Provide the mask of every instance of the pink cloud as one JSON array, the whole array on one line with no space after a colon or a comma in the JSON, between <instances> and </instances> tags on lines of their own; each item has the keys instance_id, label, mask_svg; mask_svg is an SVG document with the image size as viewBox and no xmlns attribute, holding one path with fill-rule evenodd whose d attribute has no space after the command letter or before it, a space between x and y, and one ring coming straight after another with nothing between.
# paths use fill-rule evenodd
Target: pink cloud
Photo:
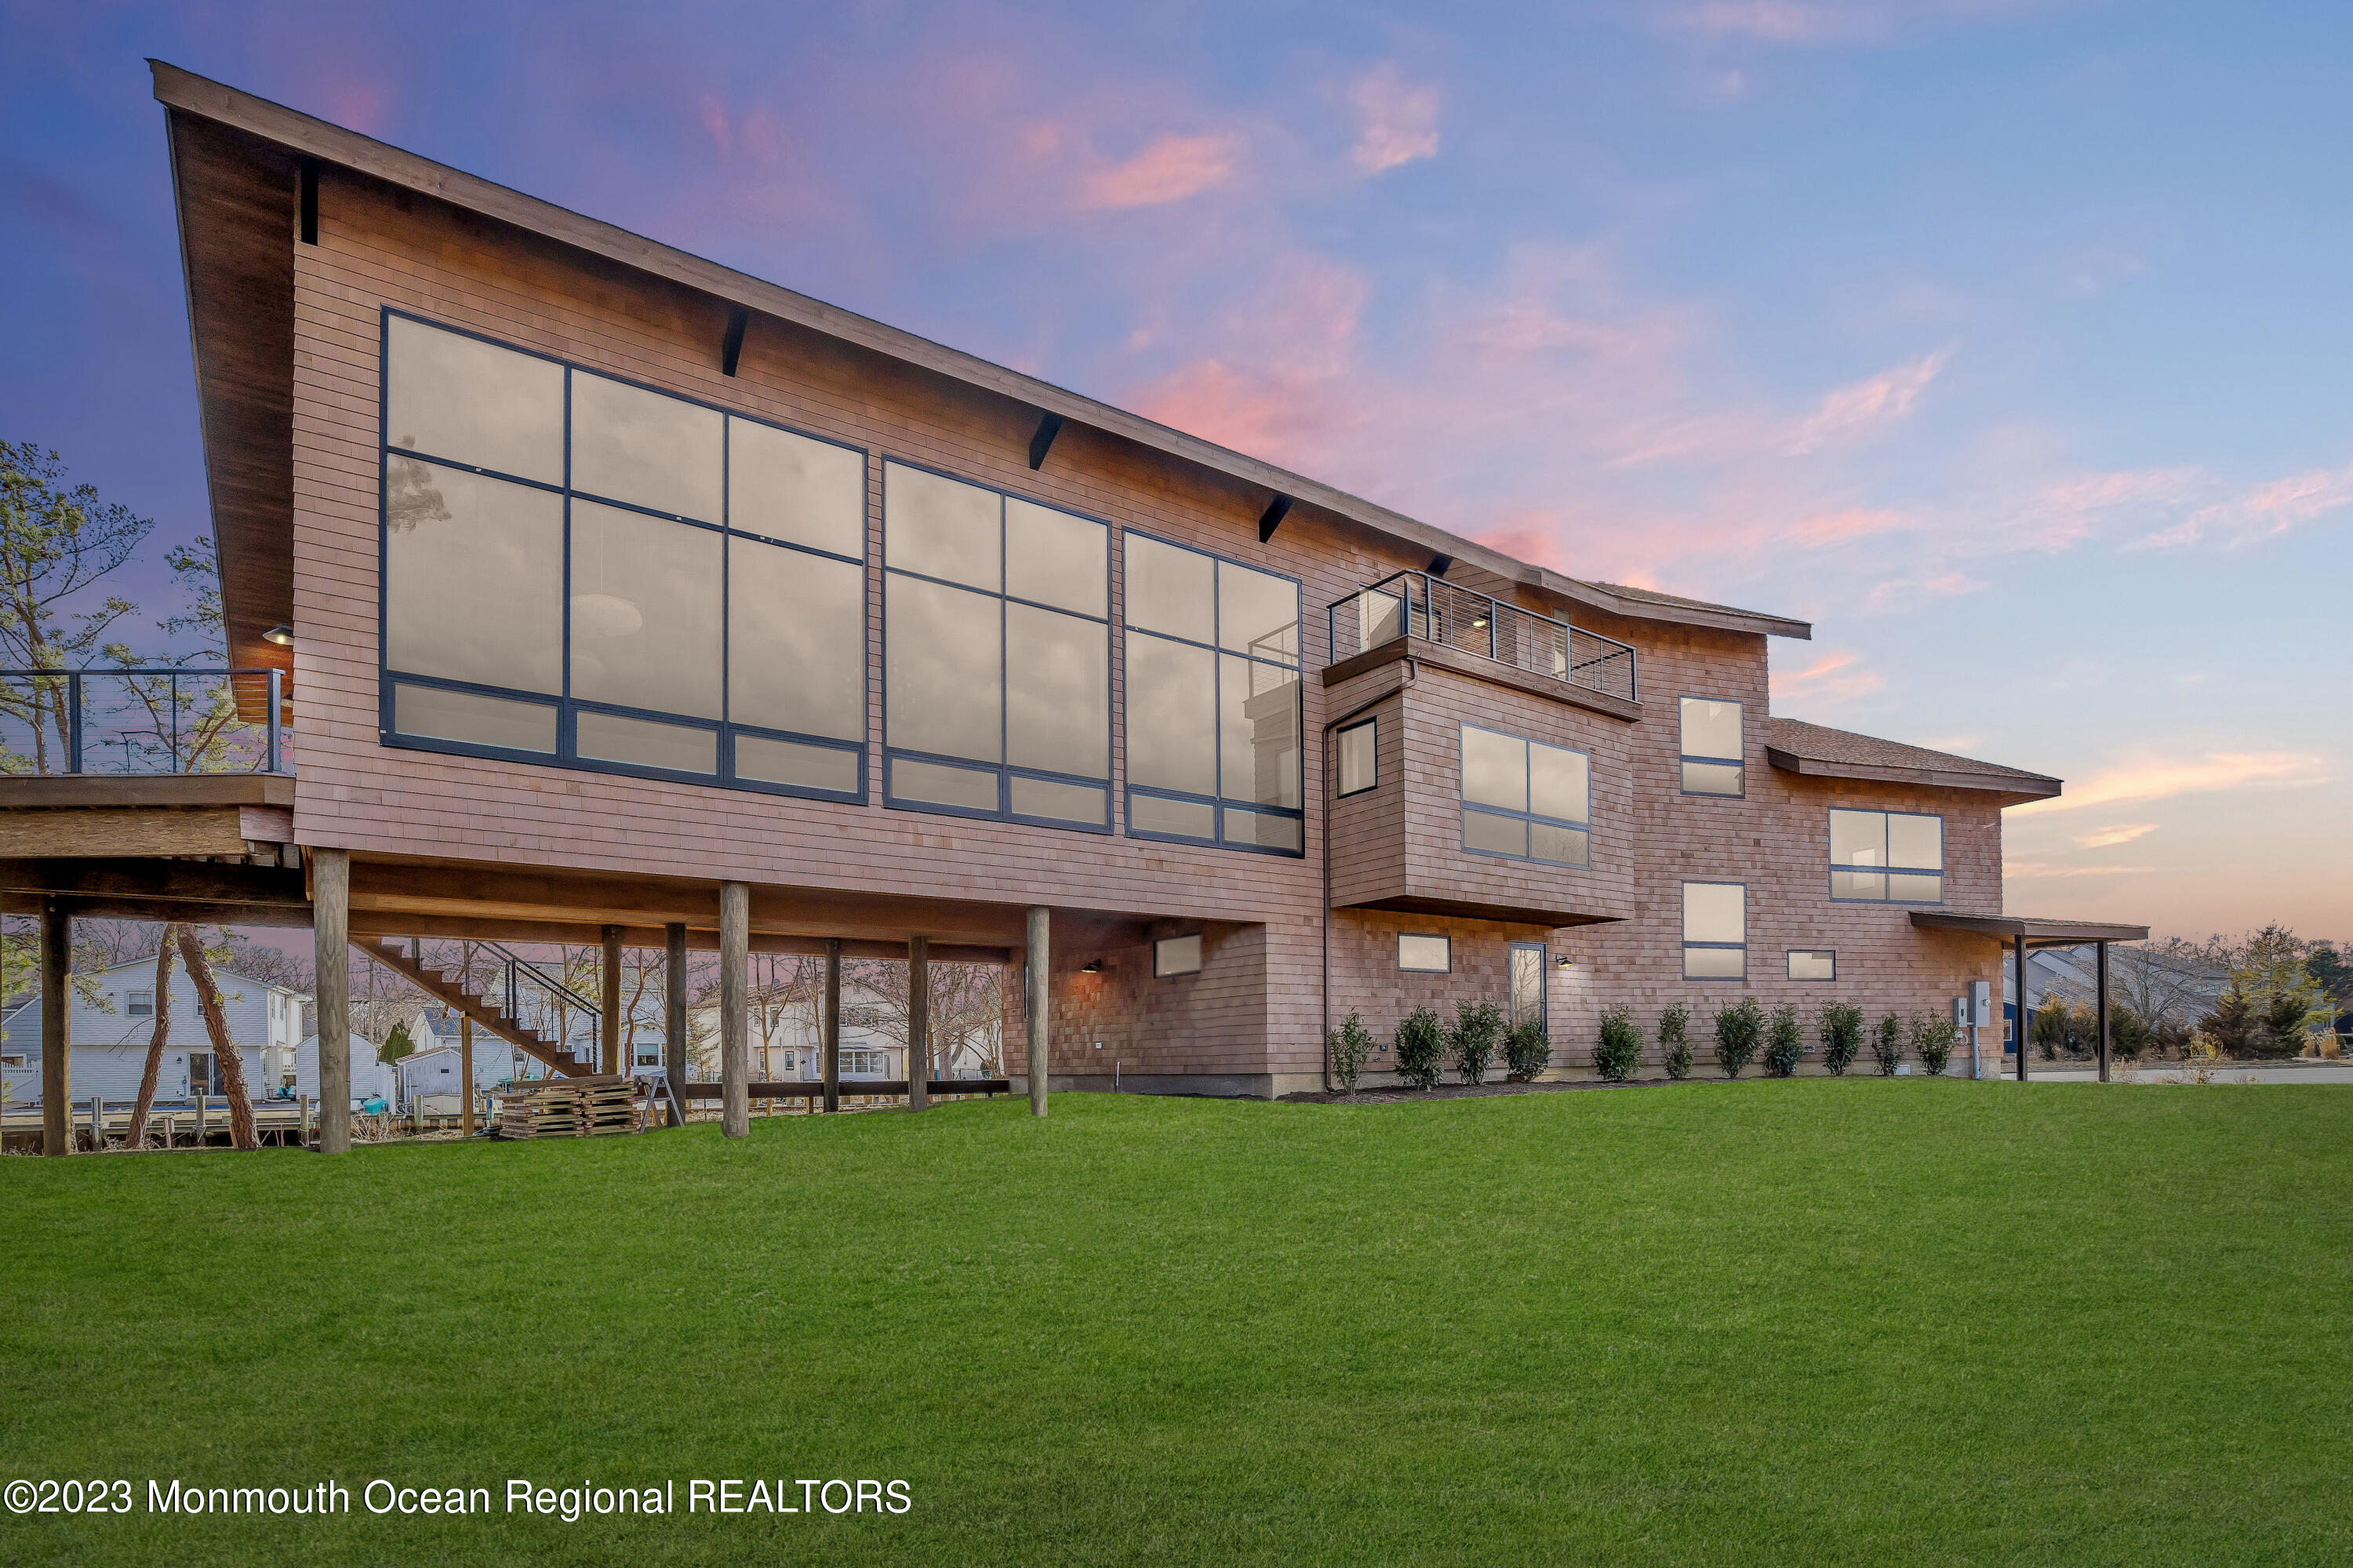
<instances>
[{"instance_id":1,"label":"pink cloud","mask_svg":"<svg viewBox=\"0 0 2353 1568\"><path fill-rule=\"evenodd\" d=\"M1957 569L1926 573L1882 582L1872 588L1865 603L1873 611L1915 607L1926 601L1981 592L1990 585L1986 581Z\"/></svg>"},{"instance_id":2,"label":"pink cloud","mask_svg":"<svg viewBox=\"0 0 2353 1568\"><path fill-rule=\"evenodd\" d=\"M1373 175L1405 164L1435 156L1439 149L1440 91L1432 87L1408 84L1393 63L1384 63L1356 80L1348 92L1358 121L1358 133L1350 155L1357 170Z\"/></svg>"},{"instance_id":3,"label":"pink cloud","mask_svg":"<svg viewBox=\"0 0 2353 1568\"><path fill-rule=\"evenodd\" d=\"M1092 170L1081 183L1077 205L1085 209L1113 210L1158 206L1185 200L1233 182L1241 149L1240 137L1230 133L1187 135L1161 134L1129 159Z\"/></svg>"},{"instance_id":4,"label":"pink cloud","mask_svg":"<svg viewBox=\"0 0 2353 1568\"><path fill-rule=\"evenodd\" d=\"M2073 841L2080 848L2093 849L2113 847L2136 842L2158 830L2158 823L2128 823L2103 827L2074 837Z\"/></svg>"},{"instance_id":5,"label":"pink cloud","mask_svg":"<svg viewBox=\"0 0 2353 1568\"><path fill-rule=\"evenodd\" d=\"M2180 522L2134 543L2137 548L2178 548L2217 537L2228 548L2236 548L2288 532L2295 527L2353 504L2353 464L2341 469L2314 469L2263 483L2226 501L2197 509Z\"/></svg>"},{"instance_id":6,"label":"pink cloud","mask_svg":"<svg viewBox=\"0 0 2353 1568\"><path fill-rule=\"evenodd\" d=\"M1787 450L1795 454L1810 453L1831 442L1863 436L1881 427L1909 418L1920 397L1951 355L1946 348L1827 393L1813 413L1799 422L1789 436Z\"/></svg>"},{"instance_id":7,"label":"pink cloud","mask_svg":"<svg viewBox=\"0 0 2353 1568\"><path fill-rule=\"evenodd\" d=\"M1841 650L1824 652L1807 665L1795 669L1770 672L1771 696L1777 709L1784 699L1810 699L1819 703L1841 704L1884 689L1885 677L1862 666L1855 652Z\"/></svg>"},{"instance_id":8,"label":"pink cloud","mask_svg":"<svg viewBox=\"0 0 2353 1568\"><path fill-rule=\"evenodd\" d=\"M1790 46L1822 46L1879 41L1929 23L1986 20L2052 7L2048 0L1699 0L1673 13L1673 22L1683 29L1708 40L1736 39Z\"/></svg>"},{"instance_id":9,"label":"pink cloud","mask_svg":"<svg viewBox=\"0 0 2353 1568\"><path fill-rule=\"evenodd\" d=\"M1889 509L1852 508L1814 515L1794 524L1786 535L1793 542L1811 547L1821 547L1898 531L1907 526L1904 514Z\"/></svg>"},{"instance_id":10,"label":"pink cloud","mask_svg":"<svg viewBox=\"0 0 2353 1568\"><path fill-rule=\"evenodd\" d=\"M2064 795L2011 809L2013 817L2081 810L2096 806L2161 800L2187 794L2259 789L2300 788L2329 782L2330 775L2326 759L2307 754L2277 752L2213 752L2193 758L2152 758L2127 762L2069 785Z\"/></svg>"}]
</instances>

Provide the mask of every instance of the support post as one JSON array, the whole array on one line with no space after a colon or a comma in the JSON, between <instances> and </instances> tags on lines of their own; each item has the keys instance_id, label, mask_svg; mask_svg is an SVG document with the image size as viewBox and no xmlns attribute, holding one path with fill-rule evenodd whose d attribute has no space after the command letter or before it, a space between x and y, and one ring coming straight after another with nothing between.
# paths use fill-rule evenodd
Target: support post
<instances>
[{"instance_id":1,"label":"support post","mask_svg":"<svg viewBox=\"0 0 2353 1568\"><path fill-rule=\"evenodd\" d=\"M1028 910L1026 969L1029 1092L1033 1116L1043 1118L1048 1112L1049 1045L1050 909L1038 906Z\"/></svg>"},{"instance_id":2,"label":"support post","mask_svg":"<svg viewBox=\"0 0 2353 1568\"><path fill-rule=\"evenodd\" d=\"M314 971L319 1097L317 1149L325 1155L348 1151L351 1141L351 1092L349 962L349 852L343 849L320 848L310 851L314 935Z\"/></svg>"},{"instance_id":3,"label":"support post","mask_svg":"<svg viewBox=\"0 0 2353 1568\"><path fill-rule=\"evenodd\" d=\"M839 938L827 939L823 1004L821 1065L824 1111L830 1113L839 1111L839 1033L841 942Z\"/></svg>"},{"instance_id":4,"label":"support post","mask_svg":"<svg viewBox=\"0 0 2353 1568\"><path fill-rule=\"evenodd\" d=\"M625 1073L628 1067L621 1060L621 927L608 924L601 927L600 1047L601 1071L609 1076Z\"/></svg>"},{"instance_id":5,"label":"support post","mask_svg":"<svg viewBox=\"0 0 2353 1568\"><path fill-rule=\"evenodd\" d=\"M473 1023L470 1014L461 1013L459 1030L461 1095L460 1128L461 1138L470 1139L475 1132L475 1100L476 1093L473 1048ZM463 947L464 980L470 991L470 942Z\"/></svg>"},{"instance_id":6,"label":"support post","mask_svg":"<svg viewBox=\"0 0 2353 1568\"><path fill-rule=\"evenodd\" d=\"M749 1130L748 1072L748 1000L749 886L744 883L723 883L720 891L720 931L723 1133L729 1138L747 1137Z\"/></svg>"},{"instance_id":7,"label":"support post","mask_svg":"<svg viewBox=\"0 0 2353 1568\"><path fill-rule=\"evenodd\" d=\"M51 1157L71 1153L72 1137L69 1120L69 1072L70 946L70 918L58 899L43 899L40 916L39 957L42 1011L41 1018L43 1153Z\"/></svg>"},{"instance_id":8,"label":"support post","mask_svg":"<svg viewBox=\"0 0 2353 1568\"><path fill-rule=\"evenodd\" d=\"M2027 949L2023 932L2014 938L2014 959L2016 994L2014 1008L2017 1080L2022 1083L2028 1081L2029 1070Z\"/></svg>"},{"instance_id":9,"label":"support post","mask_svg":"<svg viewBox=\"0 0 2353 1568\"><path fill-rule=\"evenodd\" d=\"M687 1004L687 931L684 923L672 923L665 927L665 1069L670 1089L669 1113L673 1126L683 1126L682 1087L686 1080L688 1036Z\"/></svg>"},{"instance_id":10,"label":"support post","mask_svg":"<svg viewBox=\"0 0 2353 1568\"><path fill-rule=\"evenodd\" d=\"M932 1069L929 1027L928 962L928 937L918 933L909 938L909 997L904 1071L909 1086L909 1109L915 1112L928 1107L928 1083Z\"/></svg>"},{"instance_id":11,"label":"support post","mask_svg":"<svg viewBox=\"0 0 2353 1568\"><path fill-rule=\"evenodd\" d=\"M2096 942L2096 1012L2098 1081L2108 1084L2111 1078L2109 944L2104 940Z\"/></svg>"}]
</instances>

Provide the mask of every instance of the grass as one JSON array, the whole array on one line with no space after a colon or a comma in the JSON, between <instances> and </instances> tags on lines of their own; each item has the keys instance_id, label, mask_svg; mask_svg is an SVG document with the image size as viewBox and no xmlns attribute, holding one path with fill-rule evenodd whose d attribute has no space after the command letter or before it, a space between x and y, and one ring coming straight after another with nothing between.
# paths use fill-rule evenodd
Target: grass
<instances>
[{"instance_id":1,"label":"grass","mask_svg":"<svg viewBox=\"0 0 2353 1568\"><path fill-rule=\"evenodd\" d=\"M2323 1086L2181 1089L1808 1079L1343 1107L1061 1096L1042 1125L1005 1101L896 1115L766 1120L732 1145L706 1127L593 1143L380 1147L331 1160L296 1151L0 1162L8 1240L0 1299L0 1476L128 1478L264 1486L389 1477L407 1485L631 1484L689 1477L906 1478L915 1503L907 1515L401 1518L0 1517L0 1563L688 1562L1705 1563L2310 1563L2353 1555L2353 1528L2337 1499L2353 1382L2337 1336L2353 1279L2353 1092Z\"/></svg>"}]
</instances>

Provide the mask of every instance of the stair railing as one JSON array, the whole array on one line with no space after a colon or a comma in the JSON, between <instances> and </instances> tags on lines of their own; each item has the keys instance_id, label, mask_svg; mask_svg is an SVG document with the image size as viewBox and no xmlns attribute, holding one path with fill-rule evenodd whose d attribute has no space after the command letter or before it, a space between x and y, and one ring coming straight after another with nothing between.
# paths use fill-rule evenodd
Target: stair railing
<instances>
[{"instance_id":1,"label":"stair railing","mask_svg":"<svg viewBox=\"0 0 2353 1568\"><path fill-rule=\"evenodd\" d=\"M517 1026L540 1027L526 1018L525 1001L533 1002L543 1019L552 1011L560 1021L552 1034L556 1049L572 1052L573 1019L575 1015L586 1022L586 1038L593 1043L601 1037L601 1008L535 963L498 942L477 939L473 945L499 964L505 1013Z\"/></svg>"}]
</instances>

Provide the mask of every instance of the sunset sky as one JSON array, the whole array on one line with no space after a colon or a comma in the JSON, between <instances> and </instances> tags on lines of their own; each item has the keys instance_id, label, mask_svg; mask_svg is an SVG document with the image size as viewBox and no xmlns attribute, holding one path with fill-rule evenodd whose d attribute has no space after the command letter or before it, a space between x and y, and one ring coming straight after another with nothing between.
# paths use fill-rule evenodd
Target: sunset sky
<instances>
[{"instance_id":1,"label":"sunset sky","mask_svg":"<svg viewBox=\"0 0 2353 1568\"><path fill-rule=\"evenodd\" d=\"M1775 711L2064 776L2065 797L2007 817L2010 910L2136 920L2192 936L2283 919L2307 935L2353 937L2353 738L2346 609L2353 563L2353 6L1985 0L1644 0L1545 5L700 4L107 5L0 5L0 436L39 442L175 539L204 529L202 472L163 129L142 57L153 56L1278 462L1570 574L1642 584L1810 619L1816 641L1775 643Z\"/></svg>"}]
</instances>

